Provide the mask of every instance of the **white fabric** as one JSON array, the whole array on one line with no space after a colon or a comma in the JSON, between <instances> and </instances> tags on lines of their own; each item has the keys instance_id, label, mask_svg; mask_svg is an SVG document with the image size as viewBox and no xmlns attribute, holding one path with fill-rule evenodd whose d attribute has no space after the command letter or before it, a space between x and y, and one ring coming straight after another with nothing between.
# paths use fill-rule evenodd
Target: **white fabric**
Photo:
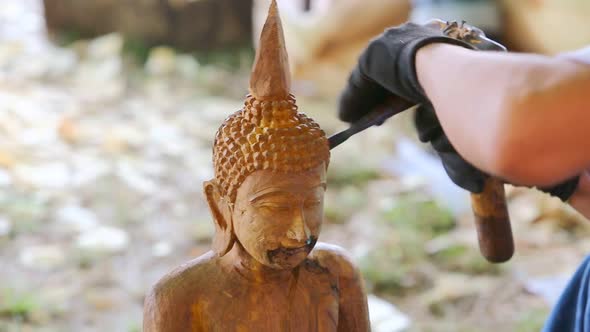
<instances>
[{"instance_id":1,"label":"white fabric","mask_svg":"<svg viewBox=\"0 0 590 332\"><path fill-rule=\"evenodd\" d=\"M587 47L574 51L560 54L559 57L570 59L577 62L585 64L590 65L590 46L587 46Z\"/></svg>"}]
</instances>

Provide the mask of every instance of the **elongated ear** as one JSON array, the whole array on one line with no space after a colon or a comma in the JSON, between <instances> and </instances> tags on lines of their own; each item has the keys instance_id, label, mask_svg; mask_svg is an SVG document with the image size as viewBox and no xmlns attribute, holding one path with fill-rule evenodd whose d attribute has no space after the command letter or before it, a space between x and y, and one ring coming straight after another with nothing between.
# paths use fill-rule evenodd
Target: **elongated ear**
<instances>
[{"instance_id":1,"label":"elongated ear","mask_svg":"<svg viewBox=\"0 0 590 332\"><path fill-rule=\"evenodd\" d=\"M232 212L230 202L222 197L218 186L214 179L210 181L206 181L203 186L206 199L215 224L215 234L213 240L213 249L220 257L225 255L232 248L235 241L235 236L233 231Z\"/></svg>"}]
</instances>

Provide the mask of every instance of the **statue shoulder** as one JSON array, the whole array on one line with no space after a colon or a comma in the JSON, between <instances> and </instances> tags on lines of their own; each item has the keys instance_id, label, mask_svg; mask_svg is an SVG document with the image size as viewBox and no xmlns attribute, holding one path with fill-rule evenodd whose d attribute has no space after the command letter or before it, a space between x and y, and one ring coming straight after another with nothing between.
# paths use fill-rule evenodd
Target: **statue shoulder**
<instances>
[{"instance_id":1,"label":"statue shoulder","mask_svg":"<svg viewBox=\"0 0 590 332\"><path fill-rule=\"evenodd\" d=\"M325 243L318 242L309 257L310 260L315 261L322 267L330 271L330 273L335 275L339 278L357 278L359 273L351 257L342 247Z\"/></svg>"},{"instance_id":2,"label":"statue shoulder","mask_svg":"<svg viewBox=\"0 0 590 332\"><path fill-rule=\"evenodd\" d=\"M148 332L165 331L175 331L184 329L179 324L187 323L181 317L186 317L187 313L182 311L181 308L190 308L192 303L199 298L200 291L199 286L206 284L207 276L214 272L216 268L215 260L218 258L213 252L209 252L178 267L160 279L151 289L145 299L144 304L144 331Z\"/></svg>"},{"instance_id":3,"label":"statue shoulder","mask_svg":"<svg viewBox=\"0 0 590 332\"><path fill-rule=\"evenodd\" d=\"M178 291L184 292L186 291L186 287L198 285L201 279L207 280L207 274L211 272L215 267L215 263L217 256L211 251L190 261L179 266L160 279L152 288L152 292L159 296L163 296L167 294L173 294Z\"/></svg>"},{"instance_id":4,"label":"statue shoulder","mask_svg":"<svg viewBox=\"0 0 590 332\"><path fill-rule=\"evenodd\" d=\"M344 249L334 245L320 244L316 248L312 253L311 257L316 260L318 266L322 266L338 279L335 289L337 290L339 302L338 327L338 331L370 331L370 325L366 292L361 274L354 264L351 258Z\"/></svg>"}]
</instances>

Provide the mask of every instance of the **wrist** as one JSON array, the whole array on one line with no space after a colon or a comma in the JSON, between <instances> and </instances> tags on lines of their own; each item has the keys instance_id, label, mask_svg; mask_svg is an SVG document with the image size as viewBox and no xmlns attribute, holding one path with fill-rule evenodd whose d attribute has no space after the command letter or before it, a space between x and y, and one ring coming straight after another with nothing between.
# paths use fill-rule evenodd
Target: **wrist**
<instances>
[{"instance_id":1,"label":"wrist","mask_svg":"<svg viewBox=\"0 0 590 332\"><path fill-rule=\"evenodd\" d=\"M429 70L430 64L434 63L433 59L436 57L436 53L439 52L441 47L443 48L449 45L440 44L432 43L434 44L427 45L417 50L415 60L416 72L418 80L423 87L425 87L426 83L430 81L429 77L429 73L434 72L431 70Z\"/></svg>"},{"instance_id":2,"label":"wrist","mask_svg":"<svg viewBox=\"0 0 590 332\"><path fill-rule=\"evenodd\" d=\"M441 64L447 65L450 59L465 51L463 47L459 47L455 45L444 43L431 43L418 49L415 56L415 63L416 73L418 81L423 88L427 95L430 90L434 89L441 84L441 79L438 75Z\"/></svg>"},{"instance_id":3,"label":"wrist","mask_svg":"<svg viewBox=\"0 0 590 332\"><path fill-rule=\"evenodd\" d=\"M397 64L403 68L408 68L411 74L410 79L410 83L419 95L427 96L424 86L422 86L419 76L418 69L418 54L422 51L426 50L426 53L422 52L421 58L427 57L426 61L422 61L422 64L427 63L430 65L439 65L443 63L448 63L448 57L440 60L438 60L440 53L444 53L448 49L473 49L473 46L463 41L445 36L430 36L423 38L419 38L412 41L405 45L402 51L401 61ZM428 69L428 72L436 72L436 71Z\"/></svg>"}]
</instances>

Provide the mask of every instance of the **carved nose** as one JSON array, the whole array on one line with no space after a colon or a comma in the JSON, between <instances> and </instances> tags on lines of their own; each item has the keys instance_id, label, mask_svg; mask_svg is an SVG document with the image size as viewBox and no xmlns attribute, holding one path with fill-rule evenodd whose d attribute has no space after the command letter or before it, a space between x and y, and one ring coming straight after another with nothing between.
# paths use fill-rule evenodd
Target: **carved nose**
<instances>
[{"instance_id":1,"label":"carved nose","mask_svg":"<svg viewBox=\"0 0 590 332\"><path fill-rule=\"evenodd\" d=\"M305 218L302 210L299 208L293 219L291 226L287 232L287 236L289 239L297 241L299 244L303 244L311 237L311 233L305 222Z\"/></svg>"}]
</instances>

